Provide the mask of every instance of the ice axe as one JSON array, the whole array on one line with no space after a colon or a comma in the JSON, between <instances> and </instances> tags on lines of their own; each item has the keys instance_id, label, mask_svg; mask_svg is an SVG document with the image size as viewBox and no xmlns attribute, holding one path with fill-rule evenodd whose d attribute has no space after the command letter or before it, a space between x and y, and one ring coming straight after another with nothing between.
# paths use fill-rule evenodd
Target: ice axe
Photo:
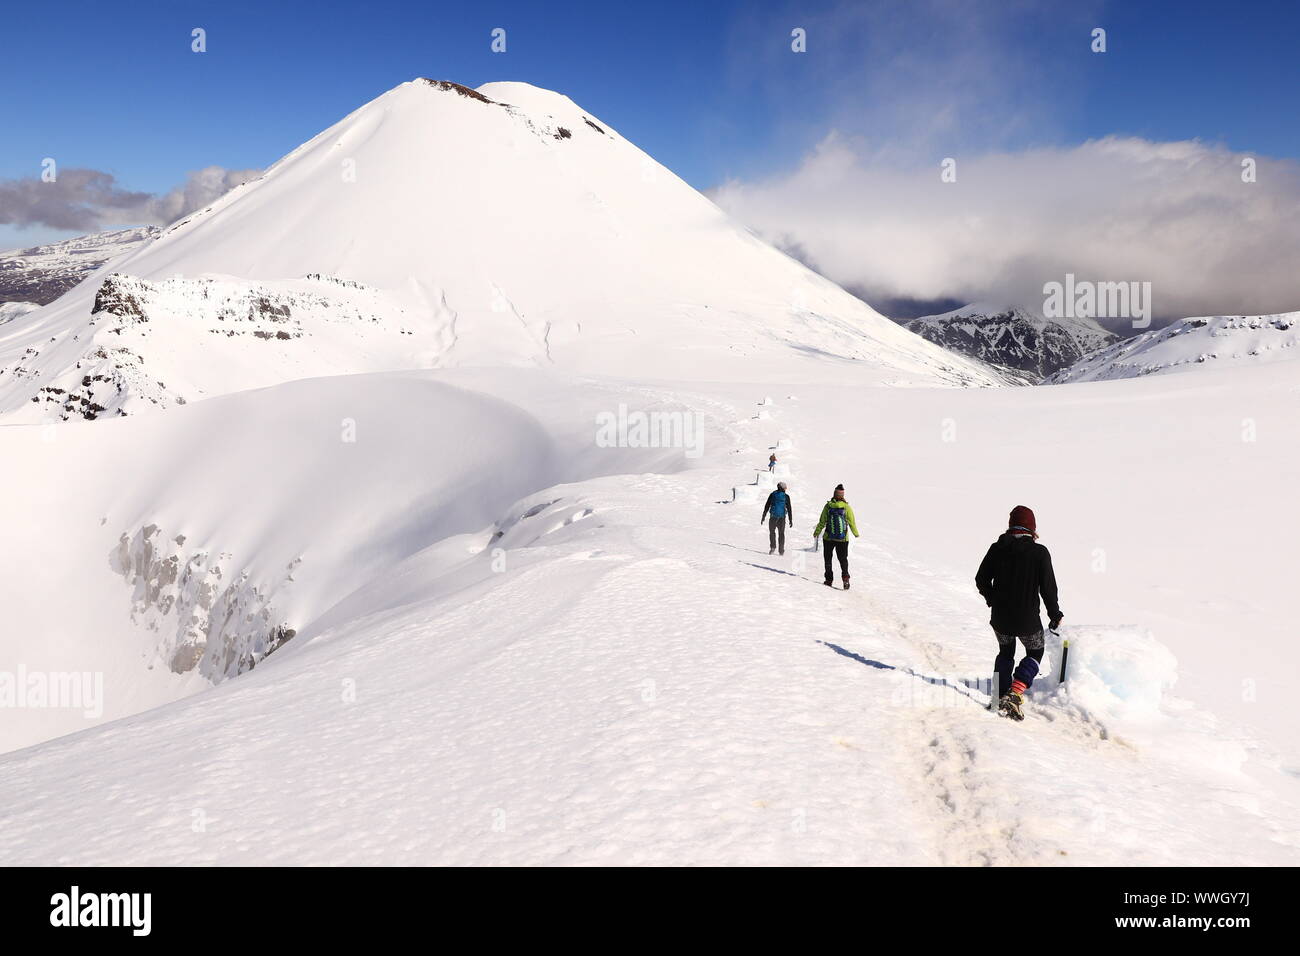
<instances>
[{"instance_id":1,"label":"ice axe","mask_svg":"<svg viewBox=\"0 0 1300 956\"><path fill-rule=\"evenodd\" d=\"M1064 683L1066 679L1066 669L1068 657L1069 643L1068 638L1062 638L1058 629L1050 626L1050 623L1048 629L1053 636L1057 638L1061 638L1062 643L1061 662L1058 680L1058 684Z\"/></svg>"}]
</instances>

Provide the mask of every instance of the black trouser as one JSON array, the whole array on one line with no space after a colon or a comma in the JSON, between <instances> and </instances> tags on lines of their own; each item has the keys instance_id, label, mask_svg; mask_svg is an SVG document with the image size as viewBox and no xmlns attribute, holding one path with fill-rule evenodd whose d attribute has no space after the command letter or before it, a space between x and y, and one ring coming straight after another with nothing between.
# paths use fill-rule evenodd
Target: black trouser
<instances>
[{"instance_id":1,"label":"black trouser","mask_svg":"<svg viewBox=\"0 0 1300 956\"><path fill-rule=\"evenodd\" d=\"M998 693L999 697L1011 689L1012 680L1022 681L1028 689L1037 675L1045 649L1045 638L1041 630L1029 635L1018 636L1025 649L1025 656L1015 668L1013 674L1017 636L999 633L995 629L1000 651L995 659L995 669L999 684Z\"/></svg>"},{"instance_id":2,"label":"black trouser","mask_svg":"<svg viewBox=\"0 0 1300 956\"><path fill-rule=\"evenodd\" d=\"M834 556L838 556L842 578L846 581L850 578L848 564L848 540L836 541L826 538L824 540L825 579L828 584L833 581L832 561Z\"/></svg>"},{"instance_id":3,"label":"black trouser","mask_svg":"<svg viewBox=\"0 0 1300 956\"><path fill-rule=\"evenodd\" d=\"M779 550L783 554L785 545L785 530L787 519L785 515L778 517L773 516L769 518L768 529L769 527L769 546L772 550L778 548L778 533L779 535Z\"/></svg>"}]
</instances>

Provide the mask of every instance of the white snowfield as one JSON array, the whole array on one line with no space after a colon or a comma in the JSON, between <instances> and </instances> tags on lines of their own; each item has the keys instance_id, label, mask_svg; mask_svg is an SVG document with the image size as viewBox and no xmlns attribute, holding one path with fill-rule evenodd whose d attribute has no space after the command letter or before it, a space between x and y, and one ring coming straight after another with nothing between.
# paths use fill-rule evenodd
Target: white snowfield
<instances>
[{"instance_id":1,"label":"white snowfield","mask_svg":"<svg viewBox=\"0 0 1300 956\"><path fill-rule=\"evenodd\" d=\"M0 864L1295 864L1300 861L1300 729L1292 686L1300 660L1288 618L1300 514L1269 492L1296 474L1300 367L1286 362L1050 389L950 387L987 384L986 371L911 336L725 221L658 167L653 195L618 187L641 154L571 102L519 84L488 84L481 93L513 110L453 90L406 83L292 154L258 181L135 253L87 326L106 275L0 328L0 342L17 358L40 346L21 387L1 376L6 409L0 426L0 498L13 506L0 553ZM973 576L1016 503L1032 506L1052 552L1070 640L1068 681L1053 645L1020 725L986 710L995 645ZM824 588L810 530L836 482L845 483L862 535L851 548L853 591ZM37 389L71 382L87 338L128 340L147 373L69 399L30 402ZM785 555L770 555L759 519L775 452L795 506ZM393 176L450 204L418 234ZM482 279L507 291L516 312L469 305ZM781 300L787 278L810 296L807 314ZM584 256L606 255L581 284L568 283ZM526 170L544 169L546 190L511 183ZM358 157L356 182L319 183ZM387 338L438 354L420 365ZM614 231L597 243L581 236L604 221ZM500 175L509 202L480 191ZM352 204L350 188L388 203Z\"/></svg>"},{"instance_id":2,"label":"white snowfield","mask_svg":"<svg viewBox=\"0 0 1300 956\"><path fill-rule=\"evenodd\" d=\"M569 388L515 372L420 372L299 382L125 421L59 425L57 440L40 447L41 428L4 429L5 454L40 462L25 483L3 487L57 520L25 530L6 552L2 580L25 582L3 602L25 639L7 642L4 669L104 669L106 717L190 693L189 697L6 755L0 780L0 860L9 863L779 863L1294 864L1300 857L1300 801L1291 682L1299 662L1284 619L1295 513L1273 512L1262 527L1252 498L1216 489L1264 487L1294 453L1300 429L1278 400L1294 392L1294 370L1272 367L1270 377L1182 379L1159 395L1145 381L1044 390L900 390L803 385L764 422L752 418L758 387ZM227 551L298 634L249 673L217 683L171 672L157 658L158 633L129 631L132 591L106 569L117 536L148 521L185 536L189 553ZM982 689L995 647L972 572L1014 503L1036 507L1044 540L1053 550L1074 650L1065 693L1041 681L1019 726L988 714ZM592 441L595 415L624 401L641 410L688 408L707 421L699 460L678 449L610 449ZM786 556L768 556L759 504L730 504L728 488L788 436L795 522ZM803 550L822 500L843 480L864 535L853 547L854 591L823 588L819 556ZM77 711L20 710L23 731L55 733L90 723ZM69 497L54 478L92 460L100 481ZM1244 446L1235 431L1242 407L1258 412L1261 441ZM342 419L355 418L357 442L339 440ZM1183 481L1186 472L1216 475L1213 487ZM942 440L945 417L958 421L958 441Z\"/></svg>"},{"instance_id":3,"label":"white snowfield","mask_svg":"<svg viewBox=\"0 0 1300 956\"><path fill-rule=\"evenodd\" d=\"M1101 349L1047 379L1046 384L1105 380L1184 371L1205 364L1221 366L1251 365L1298 358L1297 347L1300 343L1300 311L1268 315L1239 315L1184 318L1162 329L1145 332Z\"/></svg>"}]
</instances>

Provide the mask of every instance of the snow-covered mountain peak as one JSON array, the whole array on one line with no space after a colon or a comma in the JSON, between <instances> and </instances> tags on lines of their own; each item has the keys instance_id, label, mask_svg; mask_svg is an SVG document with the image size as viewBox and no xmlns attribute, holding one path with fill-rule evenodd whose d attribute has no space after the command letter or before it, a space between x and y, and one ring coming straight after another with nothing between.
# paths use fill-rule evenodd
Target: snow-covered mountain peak
<instances>
[{"instance_id":1,"label":"snow-covered mountain peak","mask_svg":"<svg viewBox=\"0 0 1300 956\"><path fill-rule=\"evenodd\" d=\"M495 103L491 98L478 91L455 82L422 77L412 83L422 83L437 90L450 92L486 103Z\"/></svg>"},{"instance_id":2,"label":"snow-covered mountain peak","mask_svg":"<svg viewBox=\"0 0 1300 956\"><path fill-rule=\"evenodd\" d=\"M990 370L915 337L732 221L712 202L565 96L520 83L489 83L476 91L447 81L413 80L384 93L294 150L255 179L168 228L155 240L113 264L112 272L144 281L153 310L130 326L132 380L169 383L166 396L151 386L151 401L167 404L249 387L249 368L258 386L313 375L431 366L537 366L598 375L685 380L832 379L899 384L1001 384ZM63 408L77 371L126 345L91 322L96 297L109 274L102 269L58 302L32 315L27 336L12 334L0 343L0 413ZM285 295L305 334L269 348L253 337L226 338L225 348L214 351L212 301L195 280L218 280L223 303ZM330 277L370 289L361 320L366 329L399 328L410 334L404 348L352 349L357 330L337 325L338 301L314 316L291 285L308 276ZM130 397L114 394L112 402L89 402L130 413ZM125 366L98 370L127 390ZM246 295L229 286L246 282Z\"/></svg>"},{"instance_id":3,"label":"snow-covered mountain peak","mask_svg":"<svg viewBox=\"0 0 1300 956\"><path fill-rule=\"evenodd\" d=\"M532 114L550 115L560 119L580 119L587 114L568 96L559 92L517 81L495 81L481 85L475 92L492 100Z\"/></svg>"}]
</instances>

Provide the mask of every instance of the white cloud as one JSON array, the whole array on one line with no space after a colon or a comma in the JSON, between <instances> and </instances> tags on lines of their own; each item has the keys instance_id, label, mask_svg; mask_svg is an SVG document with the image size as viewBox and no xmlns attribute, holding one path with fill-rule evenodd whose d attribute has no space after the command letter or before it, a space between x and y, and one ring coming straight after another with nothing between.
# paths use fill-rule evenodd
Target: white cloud
<instances>
[{"instance_id":1,"label":"white cloud","mask_svg":"<svg viewBox=\"0 0 1300 956\"><path fill-rule=\"evenodd\" d=\"M1099 281L1151 281L1156 316L1300 310L1300 283L1293 260L1300 245L1300 163L1258 157L1255 183L1242 182L1242 154L1199 142L1153 142L1136 138L1109 137L1075 146L956 156L956 183L941 182L939 159L926 166L869 152L862 144L832 132L791 172L752 182L728 181L712 197L734 216L780 244L803 249L813 265L836 282L859 289L868 298L960 299L1042 306L1042 285L1070 274Z\"/></svg>"},{"instance_id":2,"label":"white cloud","mask_svg":"<svg viewBox=\"0 0 1300 956\"><path fill-rule=\"evenodd\" d=\"M217 166L209 166L197 171L189 173L185 182L163 195L151 198L145 210L150 222L167 225L190 213L206 207L237 185L261 176L261 170L230 170Z\"/></svg>"},{"instance_id":3,"label":"white cloud","mask_svg":"<svg viewBox=\"0 0 1300 956\"><path fill-rule=\"evenodd\" d=\"M0 182L0 224L20 227L43 226L59 230L93 232L114 225L170 224L183 216L208 205L236 185L261 175L260 170L228 170L215 165L188 174L184 183L161 195L126 190L119 186L112 174L98 170L77 168L59 170L53 183L35 177Z\"/></svg>"}]
</instances>

